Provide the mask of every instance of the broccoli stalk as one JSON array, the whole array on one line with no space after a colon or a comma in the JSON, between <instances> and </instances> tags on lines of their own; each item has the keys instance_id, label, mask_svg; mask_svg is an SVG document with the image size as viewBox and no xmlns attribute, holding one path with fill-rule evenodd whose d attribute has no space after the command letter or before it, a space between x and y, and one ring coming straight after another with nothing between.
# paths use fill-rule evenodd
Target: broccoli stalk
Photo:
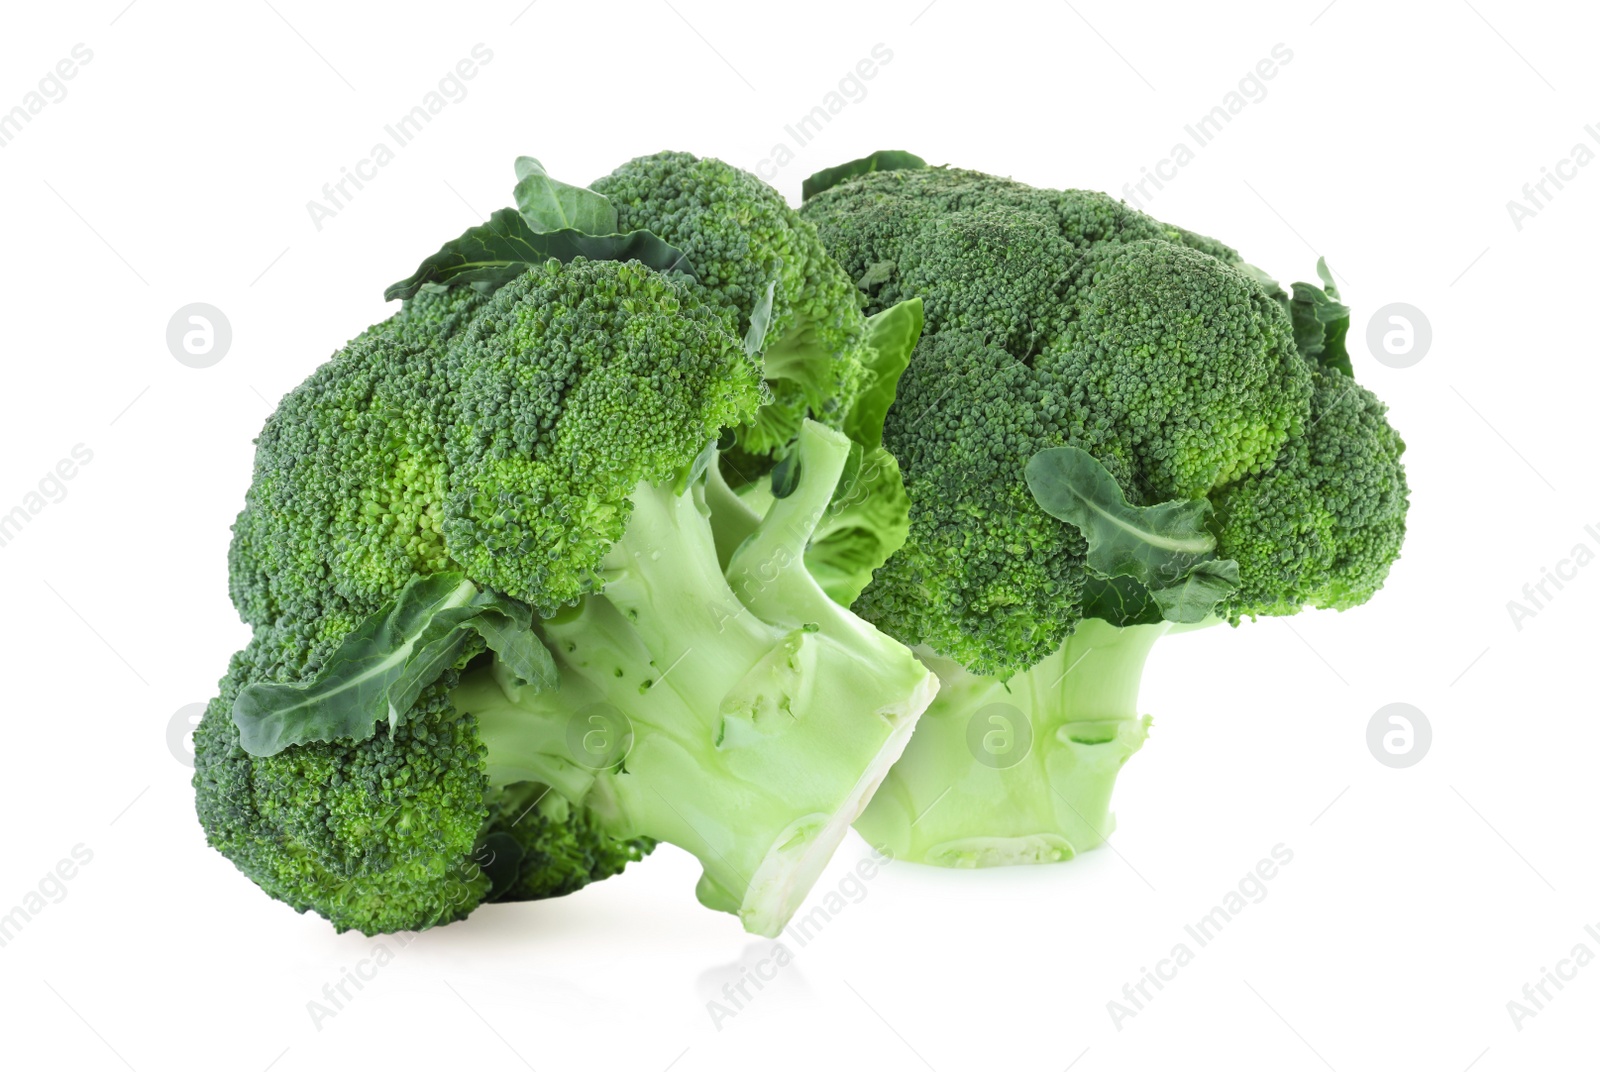
<instances>
[{"instance_id":1,"label":"broccoli stalk","mask_svg":"<svg viewBox=\"0 0 1600 1072\"><path fill-rule=\"evenodd\" d=\"M560 672L557 689L527 688L497 659L470 668L453 695L458 709L476 716L491 784L541 782L588 810L613 837L666 840L693 852L705 869L696 893L705 906L737 914L750 932L777 935L907 742L919 714L937 689L937 679L905 649L831 601L804 568L804 549L839 480L850 451L849 438L807 420L794 448L801 475L791 495L776 502L721 566L703 476L688 487L645 483L633 491L631 521L599 566L604 589L536 625ZM725 496L722 508L743 509Z\"/></svg>"},{"instance_id":2,"label":"broccoli stalk","mask_svg":"<svg viewBox=\"0 0 1600 1072\"><path fill-rule=\"evenodd\" d=\"M1115 827L1109 804L1117 773L1144 742L1151 719L1136 712L1141 673L1153 644L1170 629L1168 623L1119 627L1093 619L1084 620L1056 652L1008 680L972 673L955 661L922 652L923 661L939 675L941 686L908 748L855 826L872 845L893 858L953 867L972 867L1065 861L1104 842Z\"/></svg>"}]
</instances>

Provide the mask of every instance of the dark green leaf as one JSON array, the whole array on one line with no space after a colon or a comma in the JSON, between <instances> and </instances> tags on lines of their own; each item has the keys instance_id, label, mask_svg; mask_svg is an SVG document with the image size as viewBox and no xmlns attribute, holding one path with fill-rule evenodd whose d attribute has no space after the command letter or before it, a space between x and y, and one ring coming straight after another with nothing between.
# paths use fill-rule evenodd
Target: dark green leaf
<instances>
[{"instance_id":1,"label":"dark green leaf","mask_svg":"<svg viewBox=\"0 0 1600 1072\"><path fill-rule=\"evenodd\" d=\"M1317 272L1324 285L1324 289L1328 297L1336 300L1340 297L1339 292L1330 269L1327 265L1324 257L1319 257L1317 264Z\"/></svg>"},{"instance_id":2,"label":"dark green leaf","mask_svg":"<svg viewBox=\"0 0 1600 1072\"><path fill-rule=\"evenodd\" d=\"M926 161L912 153L895 150L880 150L868 156L820 171L805 180L802 189L803 200L808 200L817 194L853 177L877 171L923 168L927 166Z\"/></svg>"},{"instance_id":3,"label":"dark green leaf","mask_svg":"<svg viewBox=\"0 0 1600 1072\"><path fill-rule=\"evenodd\" d=\"M551 178L537 159L526 156L517 158L515 165L518 181L514 190L514 199L524 219L535 232L549 232L570 229L594 235L609 235L617 231L617 212L606 197L586 188L573 186Z\"/></svg>"},{"instance_id":4,"label":"dark green leaf","mask_svg":"<svg viewBox=\"0 0 1600 1072\"><path fill-rule=\"evenodd\" d=\"M1212 559L1196 563L1184 579L1174 585L1152 591L1149 595L1160 609L1159 616L1175 623L1196 623L1206 619L1220 601L1239 587L1238 563L1230 559Z\"/></svg>"},{"instance_id":5,"label":"dark green leaf","mask_svg":"<svg viewBox=\"0 0 1600 1072\"><path fill-rule=\"evenodd\" d=\"M1151 506L1131 506L1113 476L1095 457L1078 448L1069 446L1042 450L1028 461L1024 475L1037 502L1047 513L1078 528L1088 543L1086 565L1090 572L1107 579L1128 578L1144 587L1169 621L1194 621L1195 608L1210 594L1216 592L1200 618L1237 584L1237 564L1216 562L1216 539L1205 526L1212 509L1207 499L1175 500ZM1136 605L1137 592L1125 586L1090 594L1096 599L1122 599L1130 605L1128 610L1104 609L1104 615L1138 616L1148 612Z\"/></svg>"},{"instance_id":6,"label":"dark green leaf","mask_svg":"<svg viewBox=\"0 0 1600 1072\"><path fill-rule=\"evenodd\" d=\"M797 452L791 451L773 469L770 475L772 495L776 499L784 499L793 493L798 485L801 473L801 463Z\"/></svg>"},{"instance_id":7,"label":"dark green leaf","mask_svg":"<svg viewBox=\"0 0 1600 1072\"><path fill-rule=\"evenodd\" d=\"M522 845L511 835L502 831L488 833L474 850L473 860L490 881L490 891L484 900L492 902L497 900L509 890L520 877L525 855Z\"/></svg>"},{"instance_id":8,"label":"dark green leaf","mask_svg":"<svg viewBox=\"0 0 1600 1072\"><path fill-rule=\"evenodd\" d=\"M508 598L485 592L484 596L493 596L501 605L480 604L485 609L464 624L478 632L487 646L517 678L541 691L557 687L558 672L548 651L532 629L531 609Z\"/></svg>"},{"instance_id":9,"label":"dark green leaf","mask_svg":"<svg viewBox=\"0 0 1600 1072\"><path fill-rule=\"evenodd\" d=\"M459 573L449 572L412 580L391 603L364 621L343 640L312 681L298 684L257 683L242 689L232 709L244 750L258 756L271 755L293 745L314 741L363 740L372 736L379 721L387 721L391 727L401 725L420 692L463 657L472 632L477 632L515 675L540 689L554 687L557 673L552 658L532 630L532 613L526 605L473 585Z\"/></svg>"},{"instance_id":10,"label":"dark green leaf","mask_svg":"<svg viewBox=\"0 0 1600 1072\"><path fill-rule=\"evenodd\" d=\"M1292 285L1292 295L1286 303L1293 327L1297 349L1307 359L1348 376L1353 376L1353 370L1345 342L1349 327L1350 309L1338 301L1339 293L1324 259L1319 258L1317 269L1322 285L1300 282Z\"/></svg>"},{"instance_id":11,"label":"dark green leaf","mask_svg":"<svg viewBox=\"0 0 1600 1072\"><path fill-rule=\"evenodd\" d=\"M592 260L636 260L655 270L692 273L682 252L648 231L634 231L627 234L594 235L571 229L540 233L532 230L525 219L515 209L500 209L486 223L469 229L422 262L415 274L385 289L385 299L410 298L426 286L455 286L467 284L491 291L552 258L566 263L579 255Z\"/></svg>"},{"instance_id":12,"label":"dark green leaf","mask_svg":"<svg viewBox=\"0 0 1600 1072\"><path fill-rule=\"evenodd\" d=\"M1096 618L1118 627L1160 623L1163 619L1161 607L1143 585L1128 577L1104 578L1090 574L1086 580L1083 597L1082 614L1083 618Z\"/></svg>"},{"instance_id":13,"label":"dark green leaf","mask_svg":"<svg viewBox=\"0 0 1600 1072\"><path fill-rule=\"evenodd\" d=\"M1078 528L1088 541L1088 567L1105 577L1128 576L1150 587L1165 587L1182 579L1194 564L1213 556L1216 540L1203 525L1212 508L1207 500L1175 500L1148 507L1130 506L1115 479L1097 459L1079 448L1069 446L1042 450L1028 461L1025 474L1030 489L1044 511Z\"/></svg>"}]
</instances>

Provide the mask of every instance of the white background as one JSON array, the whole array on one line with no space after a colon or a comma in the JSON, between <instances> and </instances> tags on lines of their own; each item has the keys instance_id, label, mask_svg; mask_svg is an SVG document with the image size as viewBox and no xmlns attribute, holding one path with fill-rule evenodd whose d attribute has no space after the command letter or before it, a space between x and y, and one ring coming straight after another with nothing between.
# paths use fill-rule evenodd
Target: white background
<instances>
[{"instance_id":1,"label":"white background","mask_svg":"<svg viewBox=\"0 0 1600 1072\"><path fill-rule=\"evenodd\" d=\"M1600 549L1594 468L1596 231L1600 167L1586 167L1518 230L1505 206L1600 124L1593 52L1598 19L1572 4L1287 0L1239 5L822 1L774 8L686 0L348 4L97 2L8 7L0 40L0 112L82 42L94 58L0 153L5 359L0 426L0 512L11 509L80 442L94 457L0 554L5 691L0 912L21 901L80 843L93 858L0 953L0 1060L14 1067L244 1070L385 1067L777 1069L1500 1069L1593 1067L1600 964L1586 968L1518 1031L1506 1005L1600 924L1595 646L1600 565L1589 565L1518 629L1506 605L1580 543ZM969 873L891 865L735 1017L715 1026L706 1004L774 949L694 902L694 861L667 847L622 877L554 902L491 907L412 942L320 1030L306 1006L379 945L268 900L202 843L185 768L167 745L173 713L206 699L244 633L225 596L225 545L249 475L253 437L275 400L385 309L380 292L440 241L509 202L516 154L537 154L556 175L584 183L639 153L680 148L754 169L877 43L893 57L790 164L767 174L793 202L811 171L886 147L1047 185L1122 191L1281 42L1293 60L1148 206L1154 215L1224 239L1282 279L1308 278L1320 252L1344 278L1357 376L1384 397L1409 445L1410 537L1385 591L1368 607L1175 637L1156 649L1141 702L1157 728L1119 783L1114 845L1062 866ZM1107 1006L1279 842L1295 855L1255 903L1119 1031ZM454 102L319 231L305 208L480 41L494 56ZM1413 368L1381 366L1364 345L1367 317L1388 302L1410 302L1432 321L1433 347ZM1432 751L1404 771L1379 765L1364 743L1368 719L1390 702L1414 703L1433 724ZM164 342L168 318L191 301L215 304L232 322L233 346L215 368L183 367ZM828 890L867 849L852 835L817 889Z\"/></svg>"}]
</instances>

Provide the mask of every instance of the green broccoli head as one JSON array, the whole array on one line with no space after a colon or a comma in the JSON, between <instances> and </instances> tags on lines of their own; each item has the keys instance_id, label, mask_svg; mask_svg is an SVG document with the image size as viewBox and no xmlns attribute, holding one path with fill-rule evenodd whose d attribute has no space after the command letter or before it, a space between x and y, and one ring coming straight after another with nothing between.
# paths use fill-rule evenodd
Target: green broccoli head
<instances>
[{"instance_id":1,"label":"green broccoli head","mask_svg":"<svg viewBox=\"0 0 1600 1072\"><path fill-rule=\"evenodd\" d=\"M717 160L676 152L665 152L632 160L591 185L616 208L620 230L646 229L683 250L699 281L730 314L742 334L771 292L771 315L763 355L764 373L773 398L738 430L738 445L751 455L768 457L790 442L807 416L836 428L866 379L862 352L864 328L855 286L823 248L814 228L799 217L776 191L753 175Z\"/></svg>"},{"instance_id":2,"label":"green broccoli head","mask_svg":"<svg viewBox=\"0 0 1600 1072\"><path fill-rule=\"evenodd\" d=\"M1061 330L1039 362L1053 364L1060 381L1073 385L1068 407L1084 417L1086 449L1101 448L1128 466L1133 489L1144 503L1198 497L1271 463L1285 442L1304 428L1310 393L1309 372L1295 347L1292 329L1280 306L1249 278L1215 258L1188 247L1159 239L1114 245L1089 257L1090 270ZM1107 433L1101 444L1093 440L1101 430Z\"/></svg>"},{"instance_id":3,"label":"green broccoli head","mask_svg":"<svg viewBox=\"0 0 1600 1072\"><path fill-rule=\"evenodd\" d=\"M236 524L230 554L230 591L244 621L259 628L281 620L324 620L335 633L347 627L416 573L433 572L447 561L443 541L444 463L442 433L446 393L418 387L438 381L442 347L402 329L398 317L365 331L281 402L258 437L254 476Z\"/></svg>"},{"instance_id":4,"label":"green broccoli head","mask_svg":"<svg viewBox=\"0 0 1600 1072\"><path fill-rule=\"evenodd\" d=\"M1386 408L1374 395L1337 371L1313 369L1314 390L1305 434L1289 441L1271 467L1243 478L1214 495L1219 555L1239 562L1240 585L1222 611L1228 616L1293 614L1305 606L1344 610L1364 603L1381 588L1404 540L1408 488L1400 459L1405 444L1385 419Z\"/></svg>"},{"instance_id":5,"label":"green broccoli head","mask_svg":"<svg viewBox=\"0 0 1600 1072\"><path fill-rule=\"evenodd\" d=\"M231 709L241 688L259 680L297 680L334 646L308 628L266 627L237 655L194 735L196 808L208 842L269 894L299 911L315 910L341 930L353 928L368 933L421 929L462 918L488 895L490 884L479 864L480 833L486 821L484 763L472 720L457 718L448 695L456 677L452 670L419 697L410 719L398 731L355 743L313 742L262 758L243 751Z\"/></svg>"},{"instance_id":6,"label":"green broccoli head","mask_svg":"<svg viewBox=\"0 0 1600 1072\"><path fill-rule=\"evenodd\" d=\"M1061 612L1080 603L1085 543L1076 530L1039 510L1020 474L1030 455L1068 439L1070 420L1063 391L1055 389L1048 371L1027 365L974 332L941 332L919 344L884 427L884 445L899 461L911 502L908 541L877 572L855 606L860 614L908 643L921 643L971 666L1001 667L1041 658L1071 633L1075 617Z\"/></svg>"},{"instance_id":7,"label":"green broccoli head","mask_svg":"<svg viewBox=\"0 0 1600 1072\"><path fill-rule=\"evenodd\" d=\"M239 692L251 684L312 682L347 635L415 580L451 569L530 604L555 608L594 587L600 560L626 525L633 487L686 469L720 428L748 417L763 398L755 365L685 277L669 277L631 263L578 261L536 267L487 299L467 288L420 295L389 320L363 333L283 400L258 439L254 476L230 551L230 584L237 608L256 636L237 658L196 734L197 806L209 840L273 896L364 932L423 927L459 918L493 891L484 873L485 838L502 833L521 845L524 864L505 889L565 891L614 872L650 842L610 838L584 817L543 810L535 823L515 830L493 803L475 720L450 704L455 673L483 650L481 641L465 645L392 731L357 741L309 741L263 757L244 752L232 711Z\"/></svg>"},{"instance_id":8,"label":"green broccoli head","mask_svg":"<svg viewBox=\"0 0 1600 1072\"><path fill-rule=\"evenodd\" d=\"M806 419L788 455L794 485L759 518L719 482L715 443L767 401L758 361L712 293L685 274L575 256L488 281L489 297L462 286L418 290L398 315L364 333L285 399L264 430L230 558L235 602L255 630L196 732L196 804L209 841L275 898L369 933L449 923L484 901L557 896L614 873L664 839L691 850L706 868L696 894L760 934L778 934L904 744L936 684L910 651L849 613L806 569L805 553L850 467L862 486L866 444ZM884 382L866 405L840 417L865 437L922 324L914 307L874 323ZM874 497L872 507L838 514L826 534L850 532L855 554L839 558L843 586L864 570L863 531L886 540L899 504ZM614 757L590 746L619 726L633 747ZM718 531L743 535L719 555Z\"/></svg>"},{"instance_id":9,"label":"green broccoli head","mask_svg":"<svg viewBox=\"0 0 1600 1072\"><path fill-rule=\"evenodd\" d=\"M802 213L869 296L867 311L920 293L927 324L884 427L883 444L898 457L911 503L908 537L853 605L862 616L923 651L942 684L906 750L856 825L874 846L897 858L958 867L1062 861L1103 842L1115 824L1109 806L1118 770L1143 744L1149 723L1137 703L1147 653L1172 624L1358 604L1378 589L1399 549L1407 500L1399 439L1384 421L1382 405L1353 382L1343 342L1349 319L1329 276L1286 292L1220 242L1159 222L1095 192L1041 190L974 172L927 166L898 151L856 161L813 177Z\"/></svg>"},{"instance_id":10,"label":"green broccoli head","mask_svg":"<svg viewBox=\"0 0 1600 1072\"><path fill-rule=\"evenodd\" d=\"M702 290L684 276L668 276L635 263L589 262L579 259L565 265L552 262L499 289L451 347L447 379L454 389L455 420L448 438L444 544L470 579L551 613L594 588L599 561L627 526L629 495L639 483L666 481L691 464L710 438L752 416L763 400L759 371Z\"/></svg>"},{"instance_id":11,"label":"green broccoli head","mask_svg":"<svg viewBox=\"0 0 1600 1072\"><path fill-rule=\"evenodd\" d=\"M1406 500L1397 438L1338 362L1322 358L1323 324L1221 243L1157 221L1098 193L1044 190L960 169L915 167L861 174L814 194L800 211L867 294L869 312L916 292L924 299L927 326L885 427L884 444L900 461L911 503L909 538L860 598L860 613L904 641L927 645L977 674L1016 674L1058 649L1084 616L1104 616L1106 587L1085 571L1085 539L1039 506L1023 475L1030 457L1049 448L1078 447L1106 468L1133 508L1175 500L1209 500L1218 555L1239 560L1239 586L1217 612L1232 618L1359 603L1376 591L1398 551Z\"/></svg>"},{"instance_id":12,"label":"green broccoli head","mask_svg":"<svg viewBox=\"0 0 1600 1072\"><path fill-rule=\"evenodd\" d=\"M314 910L342 930L354 929L366 934L429 928L462 919L481 903L560 896L612 875L653 848L649 839L614 839L541 785L523 783L495 791L486 781L484 747L474 717L459 713L450 697L459 675L451 669L421 693L404 725L360 742L309 742L270 756L253 756L241 747L231 708L241 688L256 681L300 680L333 645L287 628L263 629L236 657L194 735L197 812L209 842L268 894L301 912Z\"/></svg>"}]
</instances>

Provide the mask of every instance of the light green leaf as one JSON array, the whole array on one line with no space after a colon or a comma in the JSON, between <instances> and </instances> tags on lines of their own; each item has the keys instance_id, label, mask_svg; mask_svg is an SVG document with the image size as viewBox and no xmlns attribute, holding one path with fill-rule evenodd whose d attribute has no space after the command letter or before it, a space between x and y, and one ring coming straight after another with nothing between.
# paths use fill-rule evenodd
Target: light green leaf
<instances>
[{"instance_id":1,"label":"light green leaf","mask_svg":"<svg viewBox=\"0 0 1600 1072\"><path fill-rule=\"evenodd\" d=\"M772 319L776 284L775 279L768 284L764 294L752 311L749 325L744 341L744 349L747 354L754 355L763 349Z\"/></svg>"},{"instance_id":2,"label":"light green leaf","mask_svg":"<svg viewBox=\"0 0 1600 1072\"><path fill-rule=\"evenodd\" d=\"M898 382L908 366L924 325L923 301L918 297L899 303L869 318L866 340L869 347L868 366L872 376L871 383L860 393L841 429L854 440L869 448L880 447L886 416L895 399Z\"/></svg>"},{"instance_id":3,"label":"light green leaf","mask_svg":"<svg viewBox=\"0 0 1600 1072\"><path fill-rule=\"evenodd\" d=\"M514 198L522 215L532 230L540 233L569 229L595 235L610 235L617 231L617 213L607 198L591 190L561 182L550 177L540 162L532 156L518 157L515 164L518 181L514 190Z\"/></svg>"},{"instance_id":4,"label":"light green leaf","mask_svg":"<svg viewBox=\"0 0 1600 1072\"><path fill-rule=\"evenodd\" d=\"M870 265L857 282L858 289L870 292L892 279L897 271L897 265L895 261L885 260Z\"/></svg>"}]
</instances>

